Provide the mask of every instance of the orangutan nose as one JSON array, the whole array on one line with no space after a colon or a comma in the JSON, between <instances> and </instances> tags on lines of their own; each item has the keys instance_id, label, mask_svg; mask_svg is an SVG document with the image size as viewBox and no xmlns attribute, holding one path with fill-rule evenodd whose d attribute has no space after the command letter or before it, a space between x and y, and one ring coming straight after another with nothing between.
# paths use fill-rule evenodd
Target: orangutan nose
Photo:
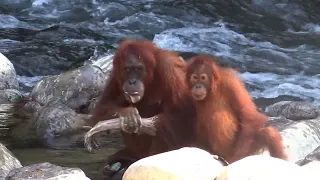
<instances>
[{"instance_id":1,"label":"orangutan nose","mask_svg":"<svg viewBox=\"0 0 320 180\"><path fill-rule=\"evenodd\" d=\"M135 80L137 79L130 79L129 81L129 85L135 85L137 81Z\"/></svg>"}]
</instances>

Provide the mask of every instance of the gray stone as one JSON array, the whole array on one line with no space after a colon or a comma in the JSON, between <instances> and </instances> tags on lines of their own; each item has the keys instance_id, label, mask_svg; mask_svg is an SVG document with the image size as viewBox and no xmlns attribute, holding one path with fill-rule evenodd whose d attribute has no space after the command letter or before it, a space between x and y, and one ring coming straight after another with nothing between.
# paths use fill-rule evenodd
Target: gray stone
<instances>
[{"instance_id":1,"label":"gray stone","mask_svg":"<svg viewBox=\"0 0 320 180\"><path fill-rule=\"evenodd\" d=\"M36 121L36 131L38 139L47 147L55 149L62 149L72 147L78 147L77 143L80 143L82 147L84 142L77 142L84 137L85 131L81 128L87 125L86 121L79 115L73 110L64 104L59 100L54 100L49 102L44 106L40 109L38 117Z\"/></svg>"},{"instance_id":2,"label":"gray stone","mask_svg":"<svg viewBox=\"0 0 320 180\"><path fill-rule=\"evenodd\" d=\"M113 59L114 55L112 54L109 55L101 57L97 60L93 62L93 65L95 65L101 68L103 71L104 72L107 74L111 73L113 66Z\"/></svg>"},{"instance_id":3,"label":"gray stone","mask_svg":"<svg viewBox=\"0 0 320 180\"><path fill-rule=\"evenodd\" d=\"M297 162L298 164L302 166L316 161L320 161L320 147L319 145L316 149L309 154L303 159Z\"/></svg>"},{"instance_id":4,"label":"gray stone","mask_svg":"<svg viewBox=\"0 0 320 180\"><path fill-rule=\"evenodd\" d=\"M210 180L214 179L219 172L223 169L222 163L218 160L211 154L201 149L192 147L186 147L166 152L151 156L141 159L130 165L123 175L123 180L147 180L151 179L155 180L166 179L184 179L197 180L195 179L204 180Z\"/></svg>"},{"instance_id":5,"label":"gray stone","mask_svg":"<svg viewBox=\"0 0 320 180\"><path fill-rule=\"evenodd\" d=\"M229 165L223 170L220 173L215 179L216 180L275 180L280 180L284 179L293 180L302 180L300 179L317 180L314 177L308 174L304 173L305 171L299 166L294 163L286 161L281 159L260 155L256 155L252 156L248 156Z\"/></svg>"},{"instance_id":6,"label":"gray stone","mask_svg":"<svg viewBox=\"0 0 320 180\"><path fill-rule=\"evenodd\" d=\"M43 106L39 105L41 104L35 101L30 101L28 102L24 105L23 110L29 113L35 113L39 111L42 107Z\"/></svg>"},{"instance_id":7,"label":"gray stone","mask_svg":"<svg viewBox=\"0 0 320 180\"><path fill-rule=\"evenodd\" d=\"M0 156L1 154L0 161L1 165L0 166L0 179L5 179L5 178L10 171L16 168L18 168L22 167L22 166L19 160L7 149L4 145L0 143Z\"/></svg>"},{"instance_id":8,"label":"gray stone","mask_svg":"<svg viewBox=\"0 0 320 180\"><path fill-rule=\"evenodd\" d=\"M54 99L58 99L69 107L78 112L82 112L82 108L86 108L90 105L90 100L100 95L104 89L106 81L106 76L104 72L98 67L93 65L86 65L74 70L68 71L64 73L59 75L46 77L39 82L35 86L31 93L32 100L38 102L43 105Z\"/></svg>"},{"instance_id":9,"label":"gray stone","mask_svg":"<svg viewBox=\"0 0 320 180\"><path fill-rule=\"evenodd\" d=\"M299 120L314 119L318 117L320 113L319 108L314 105L310 103L305 102L293 101L282 101L267 107L265 111L265 113L269 116L274 116L274 117L278 116L282 116L292 120Z\"/></svg>"},{"instance_id":10,"label":"gray stone","mask_svg":"<svg viewBox=\"0 0 320 180\"><path fill-rule=\"evenodd\" d=\"M44 163L40 163L15 169L11 171L10 172L6 178L6 180L31 180L29 179L35 180L54 179L59 180L57 179L72 180L90 180L84 173L81 169L77 168L62 167L46 162Z\"/></svg>"},{"instance_id":11,"label":"gray stone","mask_svg":"<svg viewBox=\"0 0 320 180\"><path fill-rule=\"evenodd\" d=\"M88 108L88 113L91 114L92 114L95 109L97 104L99 100L99 98L95 98L97 99L93 99L90 104Z\"/></svg>"},{"instance_id":12,"label":"gray stone","mask_svg":"<svg viewBox=\"0 0 320 180\"><path fill-rule=\"evenodd\" d=\"M279 117L274 119L270 118L271 120L266 123L272 126L279 130L280 134L282 137L285 148L288 155L289 161L296 162L304 158L309 154L314 151L314 149L320 146L320 119L315 119L304 121L292 121L287 119L283 117Z\"/></svg>"},{"instance_id":13,"label":"gray stone","mask_svg":"<svg viewBox=\"0 0 320 180\"><path fill-rule=\"evenodd\" d=\"M7 89L3 90L0 90L0 136L3 137L8 135L10 129L15 126L19 124L24 120L25 120L26 116L22 110L21 110L23 107L26 101L23 96L18 90L14 89Z\"/></svg>"},{"instance_id":14,"label":"gray stone","mask_svg":"<svg viewBox=\"0 0 320 180\"><path fill-rule=\"evenodd\" d=\"M0 102L3 103L15 103L20 101L24 98L23 97L22 93L15 89L7 89L3 90L0 90Z\"/></svg>"},{"instance_id":15,"label":"gray stone","mask_svg":"<svg viewBox=\"0 0 320 180\"><path fill-rule=\"evenodd\" d=\"M0 90L11 89L19 89L19 84L17 78L16 72L13 65L9 60L7 57L5 57L1 52L0 54Z\"/></svg>"},{"instance_id":16,"label":"gray stone","mask_svg":"<svg viewBox=\"0 0 320 180\"><path fill-rule=\"evenodd\" d=\"M319 179L320 177L319 175L320 161L313 161L309 162L309 163L302 166L301 167L305 172L305 174L307 174L313 177L317 177L316 178L315 180Z\"/></svg>"}]
</instances>

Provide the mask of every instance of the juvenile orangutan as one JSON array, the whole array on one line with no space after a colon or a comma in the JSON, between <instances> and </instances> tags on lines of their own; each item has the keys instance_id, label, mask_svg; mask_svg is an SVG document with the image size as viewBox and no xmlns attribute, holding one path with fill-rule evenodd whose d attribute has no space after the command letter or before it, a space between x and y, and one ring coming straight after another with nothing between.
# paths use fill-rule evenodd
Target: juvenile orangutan
<instances>
[{"instance_id":1,"label":"juvenile orangutan","mask_svg":"<svg viewBox=\"0 0 320 180\"><path fill-rule=\"evenodd\" d=\"M196 141L202 148L225 159L230 163L256 153L263 148L268 148L271 156L283 159L287 159L281 137L277 130L272 127L265 127L264 125L268 118L263 114L259 112L243 84L236 76L236 71L230 68L225 68L218 66L214 58L204 55L200 55L190 59L188 63L186 79L191 93L194 100L197 112Z\"/></svg>"}]
</instances>

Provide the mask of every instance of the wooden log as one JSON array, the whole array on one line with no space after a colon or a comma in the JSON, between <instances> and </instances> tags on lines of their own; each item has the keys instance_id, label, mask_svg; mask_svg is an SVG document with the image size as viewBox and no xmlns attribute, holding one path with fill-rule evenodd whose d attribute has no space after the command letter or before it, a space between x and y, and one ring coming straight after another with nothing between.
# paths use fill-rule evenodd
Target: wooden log
<instances>
[{"instance_id":1,"label":"wooden log","mask_svg":"<svg viewBox=\"0 0 320 180\"><path fill-rule=\"evenodd\" d=\"M98 122L98 123L85 134L84 141L84 146L89 150L87 151L92 152L94 148L92 147L94 146L96 142L95 141L94 135L98 133L103 131L114 130L120 130L121 128L121 123L119 118L113 118L115 119L111 119ZM156 116L155 116L148 118L141 118L141 125L140 129L138 133L141 134L147 134L153 136L156 134L156 129L155 124L158 118L157 114Z\"/></svg>"}]
</instances>

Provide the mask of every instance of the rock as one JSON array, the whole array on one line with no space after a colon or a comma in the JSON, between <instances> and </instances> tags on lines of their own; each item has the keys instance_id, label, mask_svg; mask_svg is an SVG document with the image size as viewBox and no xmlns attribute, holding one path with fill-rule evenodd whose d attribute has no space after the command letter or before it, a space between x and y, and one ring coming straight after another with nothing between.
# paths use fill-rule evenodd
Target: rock
<instances>
[{"instance_id":1,"label":"rock","mask_svg":"<svg viewBox=\"0 0 320 180\"><path fill-rule=\"evenodd\" d=\"M108 54L110 55L107 55L100 57L96 60L93 63L93 65L100 67L104 73L109 74L111 73L113 66L113 57L114 55L112 54Z\"/></svg>"},{"instance_id":2,"label":"rock","mask_svg":"<svg viewBox=\"0 0 320 180\"><path fill-rule=\"evenodd\" d=\"M289 127L290 125L295 123L296 122L291 120L284 118L286 117L269 117L268 121L266 122L266 126L270 126L269 125L274 127L280 131L282 131Z\"/></svg>"},{"instance_id":3,"label":"rock","mask_svg":"<svg viewBox=\"0 0 320 180\"><path fill-rule=\"evenodd\" d=\"M281 101L302 101L304 100L298 97L294 97L289 95L278 95L280 96L272 97L267 97L269 98L264 97L260 97L254 98L254 103L255 101L256 106L264 110L265 108L274 104ZM247 86L249 89L250 85L250 84L248 84Z\"/></svg>"},{"instance_id":4,"label":"rock","mask_svg":"<svg viewBox=\"0 0 320 180\"><path fill-rule=\"evenodd\" d=\"M36 135L36 131L35 122L39 115L39 111L41 107L40 104L34 101L27 101L17 109L18 113L24 115L20 118L24 118L21 120L19 124L15 125L11 130L9 135L8 136L13 140L9 141L8 145L10 146L22 148L27 147L31 147L39 145L39 143Z\"/></svg>"},{"instance_id":5,"label":"rock","mask_svg":"<svg viewBox=\"0 0 320 180\"><path fill-rule=\"evenodd\" d=\"M272 119L266 123L278 129L282 137L285 148L288 155L289 161L296 162L304 158L316 148L320 145L320 119L314 119L306 121L291 121L283 117L278 117L280 118Z\"/></svg>"},{"instance_id":6,"label":"rock","mask_svg":"<svg viewBox=\"0 0 320 180\"><path fill-rule=\"evenodd\" d=\"M33 114L39 112L42 107L43 106L39 105L41 104L35 101L30 101L28 102L24 105L23 110L31 114Z\"/></svg>"},{"instance_id":7,"label":"rock","mask_svg":"<svg viewBox=\"0 0 320 180\"><path fill-rule=\"evenodd\" d=\"M320 161L316 160L318 161L310 161L310 162L306 164L301 166L301 167L306 168L315 168L319 169L320 167Z\"/></svg>"},{"instance_id":8,"label":"rock","mask_svg":"<svg viewBox=\"0 0 320 180\"><path fill-rule=\"evenodd\" d=\"M22 93L15 89L7 89L3 90L0 90L0 102L3 103L13 103L20 102L23 98L23 97Z\"/></svg>"},{"instance_id":9,"label":"rock","mask_svg":"<svg viewBox=\"0 0 320 180\"><path fill-rule=\"evenodd\" d=\"M13 140L8 142L10 146L22 148L27 147L36 147L40 145L44 145L46 147L54 149L68 149L78 147L83 147L83 143L84 135L89 129L89 125L91 124L90 119L88 122L88 115L84 114L77 114L75 111L68 107L59 100L52 100L44 106L42 106L38 103L34 101L30 101L25 104L23 108L24 113L29 115L30 118L26 119L22 122L14 127L11 131L9 135ZM100 147L110 145L110 141L109 141L111 134L108 131L97 134L96 139L98 140Z\"/></svg>"},{"instance_id":10,"label":"rock","mask_svg":"<svg viewBox=\"0 0 320 180\"><path fill-rule=\"evenodd\" d=\"M44 78L36 84L31 93L32 100L38 102L42 105L44 105L50 101L59 98L61 102L65 104L69 107L78 112L85 113L86 109L90 105L90 100L94 98L99 96L103 90L105 86L106 80L106 76L104 72L98 67L93 65L86 65L74 70L68 71L64 73L59 75L46 77Z\"/></svg>"},{"instance_id":11,"label":"rock","mask_svg":"<svg viewBox=\"0 0 320 180\"><path fill-rule=\"evenodd\" d=\"M1 52L0 54L0 90L11 89L19 89L19 84L17 78L16 72L13 65L9 60L7 57L5 57Z\"/></svg>"},{"instance_id":12,"label":"rock","mask_svg":"<svg viewBox=\"0 0 320 180\"><path fill-rule=\"evenodd\" d=\"M233 163L225 167L218 176L217 176L215 180L245 180L249 179L256 180L281 180L279 179L298 180L305 179L312 180L317 180L312 178L312 177L305 173L303 169L299 166L291 162L290 162L276 158L266 156L258 155L252 155L254 156L249 156Z\"/></svg>"},{"instance_id":13,"label":"rock","mask_svg":"<svg viewBox=\"0 0 320 180\"><path fill-rule=\"evenodd\" d=\"M7 89L5 90L0 90L0 136L2 137L7 136L8 133L11 128L17 125L27 118L27 115L21 110L26 102L29 100L25 99L19 91L14 89Z\"/></svg>"},{"instance_id":14,"label":"rock","mask_svg":"<svg viewBox=\"0 0 320 180\"><path fill-rule=\"evenodd\" d=\"M301 165L302 166L303 166L310 163L317 161L319 161L320 163L320 146L318 146L314 151L309 154L303 159L297 162L297 164Z\"/></svg>"},{"instance_id":15,"label":"rock","mask_svg":"<svg viewBox=\"0 0 320 180\"><path fill-rule=\"evenodd\" d=\"M125 172L122 179L125 180L147 180L154 179L152 180L175 179L193 179L210 180L214 179L224 166L209 153L203 150L196 148L190 147L186 147L180 149L167 152L144 158L132 164Z\"/></svg>"},{"instance_id":16,"label":"rock","mask_svg":"<svg viewBox=\"0 0 320 180\"><path fill-rule=\"evenodd\" d=\"M1 162L0 169L0 179L5 179L5 178L10 171L16 168L18 168L22 167L22 166L19 160L15 157L14 156L4 145L0 143L0 149L1 153L0 164Z\"/></svg>"},{"instance_id":17,"label":"rock","mask_svg":"<svg viewBox=\"0 0 320 180\"><path fill-rule=\"evenodd\" d=\"M73 110L64 104L59 100L54 100L49 102L44 106L40 109L38 117L36 121L36 133L39 140L47 147L55 149L61 149L73 147L77 147L79 144L83 147L83 141L78 140L83 139L85 131L82 127L87 125L86 121L82 119L80 115L79 115Z\"/></svg>"},{"instance_id":18,"label":"rock","mask_svg":"<svg viewBox=\"0 0 320 180\"><path fill-rule=\"evenodd\" d=\"M282 116L292 120L300 120L313 119L317 118L320 114L319 109L314 105L310 103L305 102L291 101L282 101L267 107L265 111L267 115L276 117L277 116Z\"/></svg>"},{"instance_id":19,"label":"rock","mask_svg":"<svg viewBox=\"0 0 320 180\"><path fill-rule=\"evenodd\" d=\"M88 114L92 114L95 109L96 106L99 100L99 98L95 98L97 99L93 99L90 104L88 108Z\"/></svg>"},{"instance_id":20,"label":"rock","mask_svg":"<svg viewBox=\"0 0 320 180\"><path fill-rule=\"evenodd\" d=\"M197 53L193 52L187 52L179 51L177 52L179 55L180 56L187 61L193 57L197 55Z\"/></svg>"},{"instance_id":21,"label":"rock","mask_svg":"<svg viewBox=\"0 0 320 180\"><path fill-rule=\"evenodd\" d=\"M19 111L20 108L24 106L23 105L19 103L10 103L8 104L0 104L0 127L4 128L8 128L20 123L23 120L15 115L17 115L20 114L16 111Z\"/></svg>"},{"instance_id":22,"label":"rock","mask_svg":"<svg viewBox=\"0 0 320 180\"><path fill-rule=\"evenodd\" d=\"M23 167L22 168L18 168L11 171L10 172L7 177L6 180L28 180L30 179L35 180L52 179L56 179L75 180L73 179L82 180L90 180L84 173L81 169L77 168L62 167L46 162L45 163L41 163Z\"/></svg>"},{"instance_id":23,"label":"rock","mask_svg":"<svg viewBox=\"0 0 320 180\"><path fill-rule=\"evenodd\" d=\"M306 174L311 175L316 177L317 175L319 180L319 171L318 173L320 166L320 161L311 161L313 162L309 162L308 164L301 166L303 170L304 170Z\"/></svg>"}]
</instances>

